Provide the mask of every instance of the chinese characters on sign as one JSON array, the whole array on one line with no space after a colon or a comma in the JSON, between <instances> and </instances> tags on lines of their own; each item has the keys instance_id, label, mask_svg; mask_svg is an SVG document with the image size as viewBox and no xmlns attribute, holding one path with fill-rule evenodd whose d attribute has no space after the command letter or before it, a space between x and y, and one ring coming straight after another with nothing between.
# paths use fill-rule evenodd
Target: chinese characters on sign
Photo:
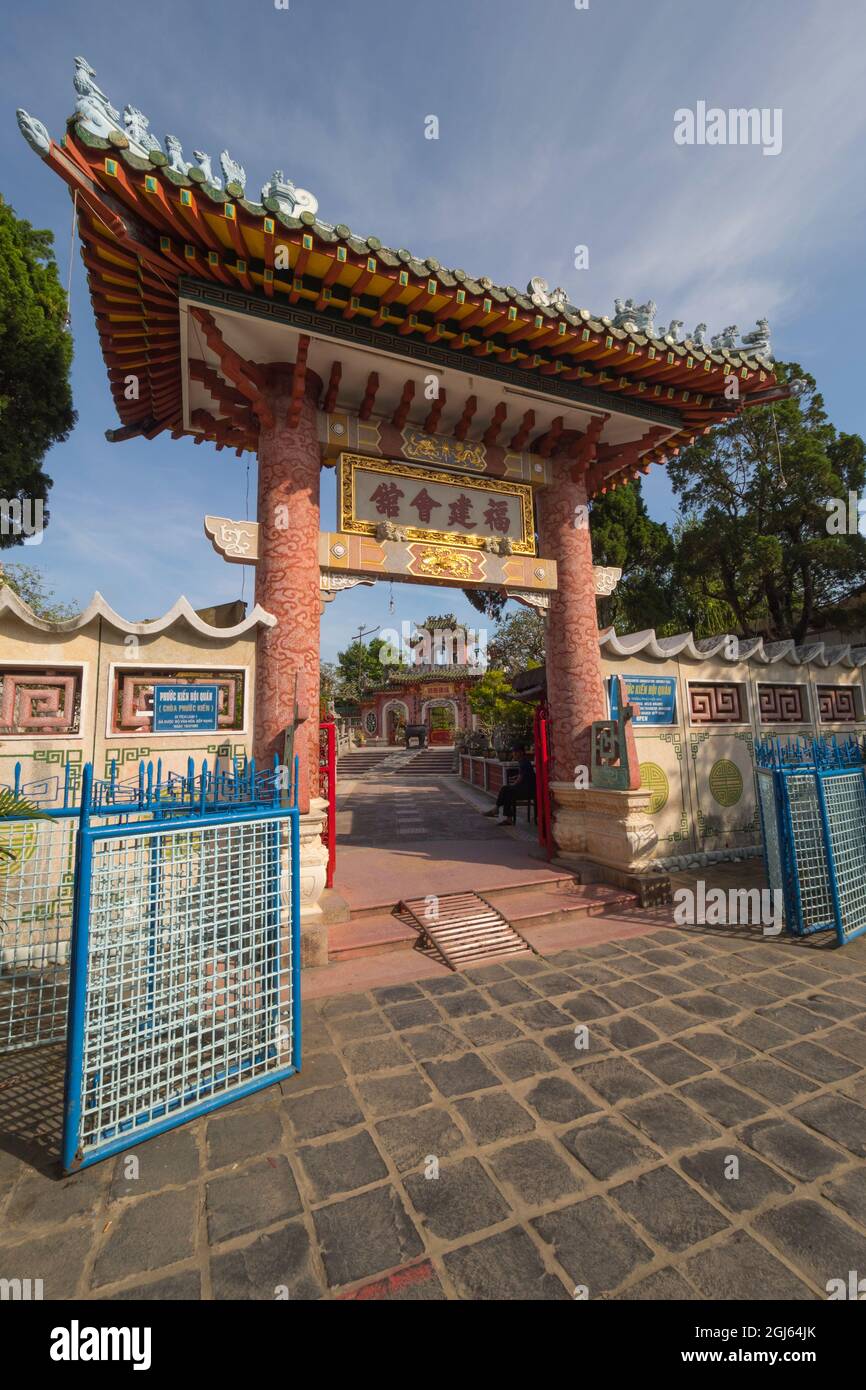
<instances>
[{"instance_id":1,"label":"chinese characters on sign","mask_svg":"<svg viewBox=\"0 0 866 1390\"><path fill-rule=\"evenodd\" d=\"M491 481L434 472L406 465L344 455L340 467L340 517L342 530L374 535L384 522L403 530L406 539L444 542L479 547L489 540L507 541L513 553L535 554L532 491L527 485L503 480Z\"/></svg>"}]
</instances>

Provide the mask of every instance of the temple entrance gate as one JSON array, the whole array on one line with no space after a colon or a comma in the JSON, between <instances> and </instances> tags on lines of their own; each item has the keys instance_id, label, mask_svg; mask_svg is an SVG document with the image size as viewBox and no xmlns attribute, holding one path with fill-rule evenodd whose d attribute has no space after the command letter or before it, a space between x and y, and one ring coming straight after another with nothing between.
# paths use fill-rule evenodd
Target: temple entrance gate
<instances>
[{"instance_id":1,"label":"temple entrance gate","mask_svg":"<svg viewBox=\"0 0 866 1390\"><path fill-rule=\"evenodd\" d=\"M498 590L544 609L547 616L546 671L551 723L552 835L558 850L624 868L636 867L652 833L648 791L587 785L591 726L605 719L588 509L593 498L630 482L748 407L784 398L791 390L775 382L766 321L739 343L733 327L708 339L705 323L683 338L681 320L656 328L656 304L617 299L612 314L593 314L536 275L522 292L318 218L318 199L277 171L252 201L243 164L222 151L220 179L202 151L191 164L172 136L163 151L144 117L120 130L118 113L82 58L76 61L76 107L61 145L23 108L17 114L24 139L77 198L77 222L120 426L109 439L185 435L258 456L258 521L207 517L205 530L227 561L256 565L256 602L275 622L258 636L254 752L265 764L282 752L289 729L300 761L301 889L308 923L321 926L327 855L320 841L326 806L318 795L319 607L345 588L387 577ZM320 530L319 484L322 465L340 469L337 530Z\"/></svg>"}]
</instances>

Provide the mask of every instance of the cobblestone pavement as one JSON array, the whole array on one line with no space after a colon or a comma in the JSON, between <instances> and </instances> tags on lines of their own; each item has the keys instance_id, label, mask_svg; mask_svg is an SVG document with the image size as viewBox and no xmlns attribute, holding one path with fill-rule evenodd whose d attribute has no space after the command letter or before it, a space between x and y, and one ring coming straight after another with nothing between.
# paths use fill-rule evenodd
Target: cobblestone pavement
<instances>
[{"instance_id":1,"label":"cobblestone pavement","mask_svg":"<svg viewBox=\"0 0 866 1390\"><path fill-rule=\"evenodd\" d=\"M826 1282L866 1266L866 938L838 951L705 929L654 926L648 935L400 986L318 1000L304 1009L304 1071L290 1081L138 1147L139 1175L131 1178L128 1154L61 1181L2 1148L0 1158L0 1277L43 1278L46 1297L197 1298L569 1299L582 1286L593 1299L812 1299L826 1297ZM579 1026L588 1028L588 1050L574 1047Z\"/></svg>"}]
</instances>

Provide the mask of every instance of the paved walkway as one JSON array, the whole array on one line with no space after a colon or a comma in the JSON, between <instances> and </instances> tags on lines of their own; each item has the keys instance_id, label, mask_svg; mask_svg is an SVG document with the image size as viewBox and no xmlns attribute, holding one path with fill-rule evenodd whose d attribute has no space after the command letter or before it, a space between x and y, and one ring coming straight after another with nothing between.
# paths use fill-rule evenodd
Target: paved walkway
<instances>
[{"instance_id":1,"label":"paved walkway","mask_svg":"<svg viewBox=\"0 0 866 1390\"><path fill-rule=\"evenodd\" d=\"M38 1087L49 1083L51 1055L42 1051L0 1078L0 1278L43 1278L46 1297L179 1298L568 1299L584 1288L591 1299L812 1299L825 1297L826 1282L866 1266L866 939L838 951L722 930L672 928L646 913L646 932L542 958L306 1003L303 1072L291 1081L141 1146L128 1154L60 1182L24 1136L28 1124L41 1126L43 1156L52 1138Z\"/></svg>"},{"instance_id":2,"label":"paved walkway","mask_svg":"<svg viewBox=\"0 0 866 1390\"><path fill-rule=\"evenodd\" d=\"M501 827L480 813L494 802L465 786L455 776L422 776L406 782L374 774L340 785L337 810L337 860L335 890L356 910L380 904L394 905L403 897L418 897L430 892L481 891L523 882L539 882L562 875L562 869L551 870L540 855L535 827L525 824L525 807L519 808L517 827Z\"/></svg>"}]
</instances>

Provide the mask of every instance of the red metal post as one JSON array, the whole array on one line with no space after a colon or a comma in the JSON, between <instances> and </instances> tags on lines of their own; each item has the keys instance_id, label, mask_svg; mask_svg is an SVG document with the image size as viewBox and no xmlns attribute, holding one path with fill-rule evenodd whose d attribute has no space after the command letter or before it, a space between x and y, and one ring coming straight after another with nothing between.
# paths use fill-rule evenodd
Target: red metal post
<instances>
[{"instance_id":1,"label":"red metal post","mask_svg":"<svg viewBox=\"0 0 866 1390\"><path fill-rule=\"evenodd\" d=\"M553 847L550 794L549 784L550 780L549 717L546 702L542 701L536 706L534 724L534 740L536 779L536 800L538 820L538 832L539 844L545 849L548 860L552 857Z\"/></svg>"},{"instance_id":2,"label":"red metal post","mask_svg":"<svg viewBox=\"0 0 866 1390\"><path fill-rule=\"evenodd\" d=\"M319 757L320 779L320 795L327 800L328 806L325 826L322 831L322 839L328 850L328 857L326 877L326 888L333 888L336 859L336 727L333 721L320 722Z\"/></svg>"}]
</instances>

